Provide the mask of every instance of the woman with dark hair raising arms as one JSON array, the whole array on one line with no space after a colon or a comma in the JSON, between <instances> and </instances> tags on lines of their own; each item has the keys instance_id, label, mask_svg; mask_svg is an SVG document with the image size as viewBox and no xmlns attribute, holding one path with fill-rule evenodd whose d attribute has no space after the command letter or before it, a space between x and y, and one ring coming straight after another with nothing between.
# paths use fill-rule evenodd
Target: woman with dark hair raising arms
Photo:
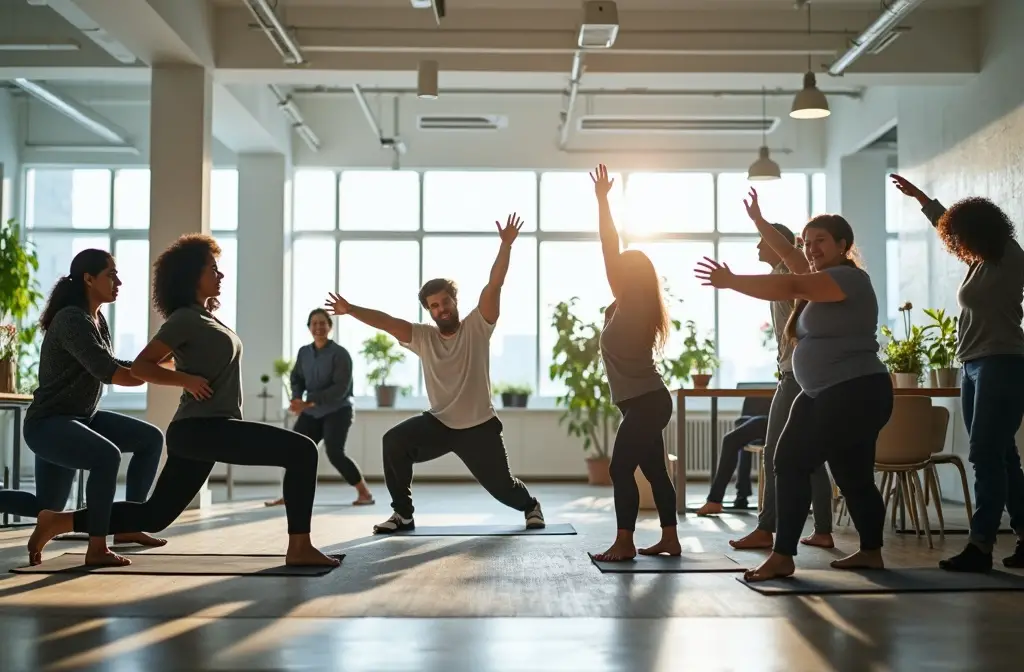
<instances>
[{"instance_id":1,"label":"woman with dark hair raising arms","mask_svg":"<svg viewBox=\"0 0 1024 672\"><path fill-rule=\"evenodd\" d=\"M1015 239L1015 226L1001 209L985 198L965 198L947 209L904 178L891 175L897 189L918 201L948 250L969 267L956 295L961 308L956 358L962 363L961 403L964 421L969 437L969 459L975 471L975 510L971 521L969 542L960 554L939 562L940 567L950 571L989 572L993 564L992 553L1004 509L1009 513L1011 526L1018 536L1015 552L1002 560L1005 567L1024 568L1024 473L1014 438L1024 418L1024 332L1020 326L1024 317L1024 252Z\"/></svg>"},{"instance_id":2,"label":"woman with dark hair raising arms","mask_svg":"<svg viewBox=\"0 0 1024 672\"><path fill-rule=\"evenodd\" d=\"M830 564L836 569L880 569L885 567L881 553L885 508L874 480L874 462L877 436L892 415L893 391L890 375L878 357L878 304L869 276L853 259L854 232L847 221L839 215L821 215L810 220L804 229L805 253L813 268L811 274L735 275L726 266L709 259L699 263L694 273L705 285L732 290L766 301L797 300L784 335L797 343L793 352L793 373L801 388L792 405L789 416L777 445L775 463L777 522L773 551L760 566L745 573L746 581L759 581L790 576L795 572L794 558L812 497L811 476L826 461L838 486L842 490L861 541L859 552Z\"/></svg>"},{"instance_id":3,"label":"woman with dark hair raising arms","mask_svg":"<svg viewBox=\"0 0 1024 672\"><path fill-rule=\"evenodd\" d=\"M278 427L242 420L241 360L242 344L236 334L215 317L223 274L217 268L220 246L209 236L187 234L162 253L154 265L153 293L155 307L166 320L132 365L132 375L149 383L183 388L179 406L167 430L168 457L151 496L145 503L116 503L111 510L110 527L114 532L161 531L176 519L202 487L217 461L240 465L285 467L284 488L289 537L286 564L338 566L339 562L315 549L309 538L318 459L316 447L307 437ZM89 508L73 512L42 511L29 542L30 559L37 565L44 545L56 534L84 530L89 517ZM176 371L160 365L173 356Z\"/></svg>"},{"instance_id":4,"label":"woman with dark hair raising arms","mask_svg":"<svg viewBox=\"0 0 1024 672\"><path fill-rule=\"evenodd\" d=\"M126 477L126 500L144 502L156 475L164 442L160 429L143 421L108 411L97 410L104 385L139 386L143 382L130 374L131 362L115 359L108 327L100 307L116 300L121 283L113 257L106 250L88 249L79 252L71 262L69 273L56 282L38 324L45 333L40 350L39 383L26 414L23 436L35 455L36 494L10 491L0 491L0 510L35 518L40 511L65 508L77 470L89 470L87 495L91 510L82 530L90 536L84 564L96 566L123 565L129 561L108 549L106 542L123 451L133 454ZM136 532L115 534L115 544L136 543L159 547L167 542Z\"/></svg>"},{"instance_id":5,"label":"woman with dark hair raising arms","mask_svg":"<svg viewBox=\"0 0 1024 672\"><path fill-rule=\"evenodd\" d=\"M662 535L659 543L638 552L647 555L681 555L675 508L675 492L665 465L663 431L672 417L672 399L655 362L655 353L663 347L668 335L668 317L658 276L650 259L639 250L622 251L607 196L613 184L604 165L599 165L592 178L599 207L599 227L606 273L614 300L605 313L605 321L600 340L600 347L613 403L623 412L613 448L611 467L617 525L616 540L608 550L592 557L600 561L627 561L635 558L637 551L633 539L639 508L639 493L634 474L638 466L651 485L662 528Z\"/></svg>"}]
</instances>

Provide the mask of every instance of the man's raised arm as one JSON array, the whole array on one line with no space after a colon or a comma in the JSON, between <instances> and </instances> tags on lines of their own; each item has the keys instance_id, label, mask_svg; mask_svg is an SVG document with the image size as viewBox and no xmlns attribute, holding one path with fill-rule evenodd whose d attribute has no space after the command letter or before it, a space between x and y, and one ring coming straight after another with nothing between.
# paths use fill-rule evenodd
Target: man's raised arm
<instances>
[{"instance_id":1,"label":"man's raised arm","mask_svg":"<svg viewBox=\"0 0 1024 672\"><path fill-rule=\"evenodd\" d=\"M325 307L332 311L334 315L350 315L361 322L389 334L401 343L406 344L410 343L412 339L412 324L408 321L397 318L380 311L353 305L336 293L330 293L328 299L325 303Z\"/></svg>"},{"instance_id":2,"label":"man's raised arm","mask_svg":"<svg viewBox=\"0 0 1024 672\"><path fill-rule=\"evenodd\" d=\"M500 221L495 222L501 241L498 254L491 270L488 282L481 293L478 305L481 316L491 325L495 324L500 314L500 300L501 290L507 274L510 260L511 247L523 224L522 220L514 213L508 216L505 228L501 226Z\"/></svg>"}]
</instances>

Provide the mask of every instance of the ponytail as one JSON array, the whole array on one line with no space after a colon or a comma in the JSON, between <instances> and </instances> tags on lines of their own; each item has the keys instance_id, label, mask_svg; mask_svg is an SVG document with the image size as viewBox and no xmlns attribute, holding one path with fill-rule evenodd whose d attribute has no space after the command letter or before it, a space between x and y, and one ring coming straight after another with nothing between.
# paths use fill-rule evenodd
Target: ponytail
<instances>
[{"instance_id":1,"label":"ponytail","mask_svg":"<svg viewBox=\"0 0 1024 672\"><path fill-rule=\"evenodd\" d=\"M104 250L88 249L77 254L72 261L69 274L64 276L57 280L48 298L47 303L39 320L39 324L43 331L47 330L56 314L62 309L69 306L76 306L86 310L88 302L84 275L89 274L95 276L107 268L110 260L110 254Z\"/></svg>"}]
</instances>

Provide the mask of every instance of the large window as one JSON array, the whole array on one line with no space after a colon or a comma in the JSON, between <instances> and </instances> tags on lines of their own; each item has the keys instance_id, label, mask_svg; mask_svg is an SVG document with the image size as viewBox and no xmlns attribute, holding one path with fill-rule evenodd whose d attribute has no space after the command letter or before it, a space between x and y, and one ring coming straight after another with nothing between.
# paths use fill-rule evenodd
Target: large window
<instances>
[{"instance_id":1,"label":"large window","mask_svg":"<svg viewBox=\"0 0 1024 672\"><path fill-rule=\"evenodd\" d=\"M491 341L491 383L525 383L538 393L534 403L546 403L563 390L547 376L556 338L550 322L555 304L577 297L576 311L583 319L600 322L600 309L612 300L597 236L598 216L592 181L586 171L351 171L297 170L294 179L294 203L293 264L291 329L293 350L310 339L305 324L309 310L322 304L327 291L336 288L350 301L414 321L431 319L416 301L419 287L429 278L444 277L457 281L461 315L475 309L499 247L494 223L515 210L526 222L515 245L502 294L501 317ZM718 385L770 381L775 370L775 350L764 342L763 326L771 320L767 303L700 286L692 274L695 263L704 256L721 258L739 272L765 273L770 269L757 261L756 234L741 205L750 185L744 175L691 172L613 173L612 211L625 246L647 252L670 293L671 317L684 322L694 320L701 338L712 337L718 343L721 362ZM767 217L798 229L812 212L824 207L824 176L791 172L775 183L757 185ZM356 396L372 397L361 352L363 340L375 332L354 320L339 317L334 337L353 354ZM410 354L393 372L391 383L411 388L414 396L424 395L418 360ZM673 357L681 350L683 334L673 335L666 352Z\"/></svg>"},{"instance_id":2,"label":"large window","mask_svg":"<svg viewBox=\"0 0 1024 672\"><path fill-rule=\"evenodd\" d=\"M36 278L44 293L48 293L57 279L68 272L72 258L83 249L98 248L111 251L115 257L122 285L117 302L103 308L111 329L117 357L133 359L148 341L150 275L148 230L150 213L150 178L148 169L39 169L28 169L26 177L25 222L31 240L35 243L40 263ZM233 327L236 319L237 225L237 170L214 170L211 176L211 227L223 250L219 265L226 276L222 288L220 318ZM108 389L115 395L137 396L145 392L146 386L130 388L118 387Z\"/></svg>"},{"instance_id":3,"label":"large window","mask_svg":"<svg viewBox=\"0 0 1024 672\"><path fill-rule=\"evenodd\" d=\"M900 257L900 247L899 232L901 228L902 210L905 198L901 193L891 186L888 172L884 177L886 182L885 197L886 220L885 224L887 237L886 242L886 314L890 328L895 328L900 321L899 306L906 300L901 296Z\"/></svg>"}]
</instances>

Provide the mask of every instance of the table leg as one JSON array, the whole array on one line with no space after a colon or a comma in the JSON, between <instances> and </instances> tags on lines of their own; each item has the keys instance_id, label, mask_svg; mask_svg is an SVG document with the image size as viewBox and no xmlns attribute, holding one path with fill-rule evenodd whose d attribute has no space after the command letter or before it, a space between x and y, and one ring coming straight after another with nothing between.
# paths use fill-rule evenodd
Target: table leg
<instances>
[{"instance_id":1,"label":"table leg","mask_svg":"<svg viewBox=\"0 0 1024 672\"><path fill-rule=\"evenodd\" d=\"M20 486L21 448L22 410L20 406L14 406L13 444L12 469L12 476L11 481L13 490L18 490ZM20 516L16 515L12 517L14 523L18 523L22 520Z\"/></svg>"},{"instance_id":2,"label":"table leg","mask_svg":"<svg viewBox=\"0 0 1024 672\"><path fill-rule=\"evenodd\" d=\"M680 393L677 397L677 429L675 479L677 514L686 517L686 453L687 449L685 428L686 424L686 413L685 398Z\"/></svg>"},{"instance_id":3,"label":"table leg","mask_svg":"<svg viewBox=\"0 0 1024 672\"><path fill-rule=\"evenodd\" d=\"M710 397L710 417L711 427L710 431L711 445L711 458L710 477L709 482L714 482L717 470L718 454L718 397Z\"/></svg>"}]
</instances>

